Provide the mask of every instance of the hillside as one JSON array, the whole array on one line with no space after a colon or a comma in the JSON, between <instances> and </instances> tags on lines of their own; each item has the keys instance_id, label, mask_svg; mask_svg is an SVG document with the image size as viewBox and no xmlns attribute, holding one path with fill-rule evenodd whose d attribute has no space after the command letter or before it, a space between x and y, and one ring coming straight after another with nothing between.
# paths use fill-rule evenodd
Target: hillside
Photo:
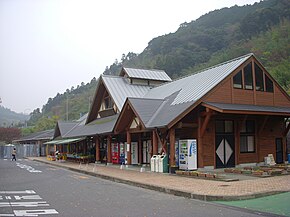
<instances>
[{"instance_id":1,"label":"hillside","mask_svg":"<svg viewBox=\"0 0 290 217\"><path fill-rule=\"evenodd\" d=\"M118 74L123 66L127 67L163 69L169 74L171 78L175 78L196 72L198 70L251 52L255 53L263 64L285 89L289 91L290 87L290 0L266 0L252 5L238 6L212 11L189 23L182 23L176 32L154 38L149 43L142 53L138 54L130 52L127 55L123 54L120 63L117 59L111 66L105 68L104 74ZM97 82L94 77L91 82L85 85L84 83L75 88L73 87L62 94L58 93L54 98L50 98L40 111L40 108L34 110L28 124L33 127L31 131L36 131L50 129L54 127L57 120L73 120L78 119L80 115L88 112L88 108L97 86Z\"/></svg>"},{"instance_id":2,"label":"hillside","mask_svg":"<svg viewBox=\"0 0 290 217\"><path fill-rule=\"evenodd\" d=\"M111 66L106 68L104 74L117 74L122 66L133 67L164 69L173 79L196 71L201 68L213 65L251 52L255 53L284 88L288 90L290 81L289 75L290 37L290 1L286 0L266 0L253 5L239 6L212 11L189 23L182 23L176 32L155 38L150 41L144 51L138 55L133 53L128 53L128 55L123 55L121 61L113 63ZM281 75L281 69L284 69L285 75Z\"/></svg>"},{"instance_id":3,"label":"hillside","mask_svg":"<svg viewBox=\"0 0 290 217\"><path fill-rule=\"evenodd\" d=\"M29 119L29 115L20 114L10 110L2 106L0 106L0 127L4 127L19 126L24 125L24 122L28 120Z\"/></svg>"}]
</instances>

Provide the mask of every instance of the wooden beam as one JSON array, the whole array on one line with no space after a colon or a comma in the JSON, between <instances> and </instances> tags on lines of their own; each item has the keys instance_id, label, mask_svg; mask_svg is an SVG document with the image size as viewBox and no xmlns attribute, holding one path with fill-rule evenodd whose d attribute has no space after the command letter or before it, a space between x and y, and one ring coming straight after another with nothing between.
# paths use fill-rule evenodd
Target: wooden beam
<instances>
[{"instance_id":1,"label":"wooden beam","mask_svg":"<svg viewBox=\"0 0 290 217\"><path fill-rule=\"evenodd\" d=\"M184 128L197 128L198 126L198 124L196 123L187 123L179 122L176 126L177 129Z\"/></svg>"},{"instance_id":2,"label":"wooden beam","mask_svg":"<svg viewBox=\"0 0 290 217\"><path fill-rule=\"evenodd\" d=\"M96 155L96 161L99 162L100 160L100 141L98 137L96 135L95 139L95 143Z\"/></svg>"},{"instance_id":3,"label":"wooden beam","mask_svg":"<svg viewBox=\"0 0 290 217\"><path fill-rule=\"evenodd\" d=\"M152 132L152 141L153 151L153 155L157 155L158 153L158 141L156 133L157 135L157 133L154 129Z\"/></svg>"},{"instance_id":4,"label":"wooden beam","mask_svg":"<svg viewBox=\"0 0 290 217\"><path fill-rule=\"evenodd\" d=\"M258 133L259 136L262 132L268 120L269 116L265 116L262 123L259 128Z\"/></svg>"},{"instance_id":5,"label":"wooden beam","mask_svg":"<svg viewBox=\"0 0 290 217\"><path fill-rule=\"evenodd\" d=\"M200 129L200 135L202 138L204 134L208 124L212 115L212 112L208 111L206 116L205 117L204 123L203 121L201 128L199 125Z\"/></svg>"},{"instance_id":6,"label":"wooden beam","mask_svg":"<svg viewBox=\"0 0 290 217\"><path fill-rule=\"evenodd\" d=\"M112 155L111 140L111 136L108 136L107 139L107 162L110 163L112 162Z\"/></svg>"},{"instance_id":7,"label":"wooden beam","mask_svg":"<svg viewBox=\"0 0 290 217\"><path fill-rule=\"evenodd\" d=\"M176 162L175 161L175 130L174 128L170 128L169 133L170 149L170 166L175 166Z\"/></svg>"},{"instance_id":8,"label":"wooden beam","mask_svg":"<svg viewBox=\"0 0 290 217\"><path fill-rule=\"evenodd\" d=\"M127 131L127 144L125 145L129 146L129 148L128 146L129 150L127 148L127 164L130 165L131 165L131 135L129 131Z\"/></svg>"},{"instance_id":9,"label":"wooden beam","mask_svg":"<svg viewBox=\"0 0 290 217\"><path fill-rule=\"evenodd\" d=\"M203 156L203 145L201 133L201 117L198 117L198 127L199 125L198 130L198 145L197 143L198 152L197 157L198 155L198 168L202 168L204 167Z\"/></svg>"},{"instance_id":10,"label":"wooden beam","mask_svg":"<svg viewBox=\"0 0 290 217\"><path fill-rule=\"evenodd\" d=\"M141 165L142 163L142 146L141 133L139 133L138 136L138 164Z\"/></svg>"}]
</instances>

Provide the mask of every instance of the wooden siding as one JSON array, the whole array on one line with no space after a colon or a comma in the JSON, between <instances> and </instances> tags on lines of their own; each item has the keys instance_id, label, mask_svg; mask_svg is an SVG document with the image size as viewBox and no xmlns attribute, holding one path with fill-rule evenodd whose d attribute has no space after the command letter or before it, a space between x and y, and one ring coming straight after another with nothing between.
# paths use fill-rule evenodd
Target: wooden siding
<instances>
[{"instance_id":1,"label":"wooden siding","mask_svg":"<svg viewBox=\"0 0 290 217\"><path fill-rule=\"evenodd\" d=\"M240 104L244 104L268 106L290 107L290 97L279 87L277 82L273 81L274 93L262 91L255 91L255 83L253 90L238 89L233 87L233 77L245 66L251 61L247 61L247 62L238 68L229 76L225 80L219 84L211 91L204 97L202 101L206 102L229 103ZM269 77L271 77L267 71L252 57L252 61L257 63ZM255 76L253 76L253 83L255 80Z\"/></svg>"},{"instance_id":2,"label":"wooden siding","mask_svg":"<svg viewBox=\"0 0 290 217\"><path fill-rule=\"evenodd\" d=\"M282 93L279 88L275 85L274 88L275 95L274 100L274 106L281 106L290 107L290 102L289 97L286 97L285 94Z\"/></svg>"}]
</instances>

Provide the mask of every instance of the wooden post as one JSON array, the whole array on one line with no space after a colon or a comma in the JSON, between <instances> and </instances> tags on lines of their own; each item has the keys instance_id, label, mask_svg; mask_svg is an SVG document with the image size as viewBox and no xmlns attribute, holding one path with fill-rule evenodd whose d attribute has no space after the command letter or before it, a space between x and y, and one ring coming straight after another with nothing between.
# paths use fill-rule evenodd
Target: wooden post
<instances>
[{"instance_id":1,"label":"wooden post","mask_svg":"<svg viewBox=\"0 0 290 217\"><path fill-rule=\"evenodd\" d=\"M158 141L157 137L156 132L157 131L153 130L152 135L152 141L153 145L152 143L153 147L153 155L157 155L158 153Z\"/></svg>"},{"instance_id":2,"label":"wooden post","mask_svg":"<svg viewBox=\"0 0 290 217\"><path fill-rule=\"evenodd\" d=\"M138 156L139 154L138 159L138 164L141 165L142 163L142 146L141 133L139 133L138 144Z\"/></svg>"},{"instance_id":3,"label":"wooden post","mask_svg":"<svg viewBox=\"0 0 290 217\"><path fill-rule=\"evenodd\" d=\"M202 135L201 136L202 132L201 133L202 129L202 121L200 115L198 118L198 145L197 143L198 151L197 153L198 157L198 168L202 168L204 167L203 158L203 150Z\"/></svg>"},{"instance_id":4,"label":"wooden post","mask_svg":"<svg viewBox=\"0 0 290 217\"><path fill-rule=\"evenodd\" d=\"M131 135L129 131L127 131L127 145L126 143L127 147L126 146L127 149L127 164L130 165L131 165ZM129 151L128 149L129 147Z\"/></svg>"},{"instance_id":5,"label":"wooden post","mask_svg":"<svg viewBox=\"0 0 290 217\"><path fill-rule=\"evenodd\" d=\"M170 128L169 134L170 146L170 166L175 166L175 162L176 164L175 159L175 130L174 128Z\"/></svg>"},{"instance_id":6,"label":"wooden post","mask_svg":"<svg viewBox=\"0 0 290 217\"><path fill-rule=\"evenodd\" d=\"M98 137L95 137L95 141L96 155L96 161L99 162L100 160L100 141Z\"/></svg>"},{"instance_id":7,"label":"wooden post","mask_svg":"<svg viewBox=\"0 0 290 217\"><path fill-rule=\"evenodd\" d=\"M111 136L108 136L107 139L107 163L111 163L112 161L112 155L111 140Z\"/></svg>"}]
</instances>

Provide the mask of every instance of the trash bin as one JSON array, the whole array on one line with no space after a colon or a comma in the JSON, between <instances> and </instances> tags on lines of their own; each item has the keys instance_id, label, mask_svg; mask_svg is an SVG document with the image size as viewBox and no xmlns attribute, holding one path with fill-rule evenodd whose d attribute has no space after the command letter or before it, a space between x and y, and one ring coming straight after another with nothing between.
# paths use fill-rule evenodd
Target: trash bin
<instances>
[{"instance_id":1,"label":"trash bin","mask_svg":"<svg viewBox=\"0 0 290 217\"><path fill-rule=\"evenodd\" d=\"M152 173L153 172L156 172L156 163L157 155L153 155L151 158L150 164L151 168Z\"/></svg>"},{"instance_id":2,"label":"trash bin","mask_svg":"<svg viewBox=\"0 0 290 217\"><path fill-rule=\"evenodd\" d=\"M159 163L160 155L156 155L155 166L155 172L159 172Z\"/></svg>"},{"instance_id":3,"label":"trash bin","mask_svg":"<svg viewBox=\"0 0 290 217\"><path fill-rule=\"evenodd\" d=\"M159 164L158 166L159 168L159 172L164 173L168 173L168 155L160 155L158 160Z\"/></svg>"}]
</instances>

